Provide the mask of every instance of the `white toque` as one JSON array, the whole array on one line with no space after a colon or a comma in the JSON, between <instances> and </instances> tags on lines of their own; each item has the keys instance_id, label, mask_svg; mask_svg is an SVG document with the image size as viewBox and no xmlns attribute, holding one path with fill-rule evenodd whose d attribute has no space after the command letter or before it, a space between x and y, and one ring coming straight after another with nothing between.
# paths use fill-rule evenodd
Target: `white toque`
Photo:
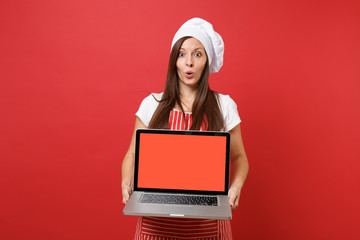
<instances>
[{"instance_id":1,"label":"white toque","mask_svg":"<svg viewBox=\"0 0 360 240\"><path fill-rule=\"evenodd\" d=\"M204 47L208 57L209 69L209 73L214 73L219 71L223 64L224 47L224 43L221 37L218 33L214 31L212 24L200 18L192 18L183 24L176 33L173 39L171 49L177 41L181 38L186 36L193 37L200 41Z\"/></svg>"}]
</instances>

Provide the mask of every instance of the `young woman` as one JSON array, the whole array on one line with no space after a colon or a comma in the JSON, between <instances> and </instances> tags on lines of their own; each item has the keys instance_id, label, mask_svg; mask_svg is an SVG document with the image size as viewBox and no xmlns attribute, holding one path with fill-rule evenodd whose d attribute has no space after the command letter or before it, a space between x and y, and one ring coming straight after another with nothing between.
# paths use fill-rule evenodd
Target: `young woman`
<instances>
[{"instance_id":1,"label":"young woman","mask_svg":"<svg viewBox=\"0 0 360 240\"><path fill-rule=\"evenodd\" d=\"M248 172L248 163L242 140L240 128L240 119L235 102L227 95L223 95L210 90L208 82L209 74L219 71L223 62L224 45L221 37L213 29L211 24L199 18L193 18L182 25L173 39L166 84L163 93L152 94L145 98L136 114L135 129L129 149L124 158L122 166L122 185L123 203L127 203L132 191L135 143L135 131L139 128L169 129L176 130L228 131L231 135L230 153L231 161L231 182L228 194L230 206L235 209L238 205L241 190ZM230 221L226 220L192 219L147 217L140 217L134 239L174 239L232 239ZM179 149L179 151L186 151L186 149Z\"/></svg>"}]
</instances>

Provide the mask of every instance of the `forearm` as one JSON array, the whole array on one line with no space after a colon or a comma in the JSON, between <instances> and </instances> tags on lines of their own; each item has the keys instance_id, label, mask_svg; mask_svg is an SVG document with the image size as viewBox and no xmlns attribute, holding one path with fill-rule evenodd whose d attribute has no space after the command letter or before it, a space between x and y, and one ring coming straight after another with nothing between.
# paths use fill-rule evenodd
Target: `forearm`
<instances>
[{"instance_id":1,"label":"forearm","mask_svg":"<svg viewBox=\"0 0 360 240\"><path fill-rule=\"evenodd\" d=\"M231 165L231 183L230 187L236 187L240 189L242 188L243 184L244 184L248 173L249 167L248 161L246 155L242 154L243 155L239 155L232 158Z\"/></svg>"},{"instance_id":2,"label":"forearm","mask_svg":"<svg viewBox=\"0 0 360 240\"><path fill-rule=\"evenodd\" d=\"M146 128L145 126L138 117L136 117L135 126L133 134L129 148L123 160L122 165L121 173L122 177L122 187L123 203L126 204L133 190L133 182L134 168L135 146L136 130L140 128Z\"/></svg>"},{"instance_id":3,"label":"forearm","mask_svg":"<svg viewBox=\"0 0 360 240\"><path fill-rule=\"evenodd\" d=\"M122 164L122 187L127 186L132 186L133 184L134 163L134 154L132 153L127 153L124 158Z\"/></svg>"},{"instance_id":4,"label":"forearm","mask_svg":"<svg viewBox=\"0 0 360 240\"><path fill-rule=\"evenodd\" d=\"M247 176L249 165L248 167L248 163L245 152L244 151L242 152L238 152L238 154L233 154L231 158L231 182L228 194L229 198L229 202L231 207L233 210L237 208L239 204L239 200L242 188L245 182Z\"/></svg>"}]
</instances>

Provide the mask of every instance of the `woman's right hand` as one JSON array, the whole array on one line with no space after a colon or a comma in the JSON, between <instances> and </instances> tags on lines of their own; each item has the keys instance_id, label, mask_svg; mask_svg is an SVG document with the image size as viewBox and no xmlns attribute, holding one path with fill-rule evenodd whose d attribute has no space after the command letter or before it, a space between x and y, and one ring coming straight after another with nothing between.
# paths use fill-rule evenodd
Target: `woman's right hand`
<instances>
[{"instance_id":1,"label":"woman's right hand","mask_svg":"<svg viewBox=\"0 0 360 240\"><path fill-rule=\"evenodd\" d=\"M129 199L131 194L132 194L133 188L129 185L124 185L126 186L122 186L122 190L123 202L125 204L127 203Z\"/></svg>"}]
</instances>

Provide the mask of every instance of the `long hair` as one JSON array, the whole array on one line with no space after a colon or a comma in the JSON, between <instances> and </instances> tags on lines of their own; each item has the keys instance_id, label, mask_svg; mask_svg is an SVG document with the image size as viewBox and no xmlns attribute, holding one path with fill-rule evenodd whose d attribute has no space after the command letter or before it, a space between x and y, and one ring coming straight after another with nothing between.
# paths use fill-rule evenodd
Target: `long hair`
<instances>
[{"instance_id":1,"label":"long hair","mask_svg":"<svg viewBox=\"0 0 360 240\"><path fill-rule=\"evenodd\" d=\"M204 120L204 116L206 116L209 131L220 131L224 129L224 122L219 105L218 94L210 89L208 81L209 77L209 65L207 60L201 77L192 108L192 124L189 130L199 130ZM153 115L153 116L149 124L149 128L158 129L169 129L169 121L170 113L176 105L180 106L183 116L185 115L180 98L179 81L176 64L179 52L180 49L184 41L191 37L183 37L176 42L173 47L170 56L167 77L164 92L161 100L157 100L159 104Z\"/></svg>"}]
</instances>

